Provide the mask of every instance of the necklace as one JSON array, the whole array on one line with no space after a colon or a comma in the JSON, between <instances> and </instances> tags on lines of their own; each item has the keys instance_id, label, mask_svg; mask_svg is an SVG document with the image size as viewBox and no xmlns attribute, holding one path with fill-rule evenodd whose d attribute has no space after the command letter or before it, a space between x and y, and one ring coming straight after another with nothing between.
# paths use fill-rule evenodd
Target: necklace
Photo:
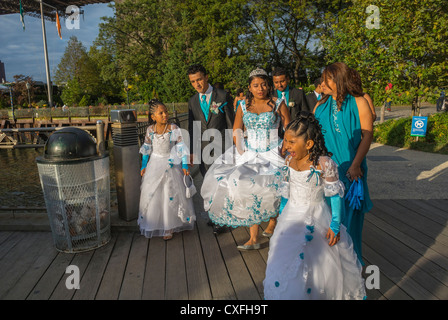
<instances>
[{"instance_id":1,"label":"necklace","mask_svg":"<svg viewBox=\"0 0 448 320\"><path fill-rule=\"evenodd\" d=\"M163 132L159 134L158 132L157 134L157 123L156 123L155 127L156 131L155 129L157 135L162 137L163 140L164 138L164 134L167 128L168 124L168 122L166 125L163 131L161 131Z\"/></svg>"},{"instance_id":2,"label":"necklace","mask_svg":"<svg viewBox=\"0 0 448 320\"><path fill-rule=\"evenodd\" d=\"M293 162L294 160L294 166L297 172L298 171L304 171L309 169L309 164L310 166L311 161L309 161L309 157L307 157L307 159L302 162L299 163L299 161L295 159L291 159ZM301 169L304 168L305 166L305 169ZM304 158L300 159L301 160Z\"/></svg>"}]
</instances>

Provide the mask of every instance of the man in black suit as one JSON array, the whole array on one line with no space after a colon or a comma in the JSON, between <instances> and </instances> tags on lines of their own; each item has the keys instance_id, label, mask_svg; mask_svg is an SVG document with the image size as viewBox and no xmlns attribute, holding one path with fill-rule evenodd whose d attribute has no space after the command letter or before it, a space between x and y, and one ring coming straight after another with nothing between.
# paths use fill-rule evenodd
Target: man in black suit
<instances>
[{"instance_id":1,"label":"man in black suit","mask_svg":"<svg viewBox=\"0 0 448 320\"><path fill-rule=\"evenodd\" d=\"M188 123L188 127L190 138L190 150L192 153L190 157L190 163L196 163L200 161L199 169L203 177L204 177L208 169L212 164L214 159L220 156L225 150L226 144L225 129L233 129L234 114L233 109L233 101L231 97L225 90L212 87L208 82L209 78L206 70L202 65L196 64L189 67L187 71L188 77L191 84L197 92L190 99L188 103L188 110L189 114ZM220 132L219 140L216 141L212 134ZM223 230L214 225L214 233L219 233ZM229 142L234 143L231 136ZM211 136L208 141L208 132ZM206 131L206 137L202 136ZM197 153L200 149L200 154ZM216 129L207 131L209 129Z\"/></svg>"},{"instance_id":2,"label":"man in black suit","mask_svg":"<svg viewBox=\"0 0 448 320\"><path fill-rule=\"evenodd\" d=\"M291 116L291 121L295 119L297 115L300 111L310 111L310 107L308 106L304 92L302 89L299 89L289 86L290 79L288 74L284 68L276 68L273 72L273 80L274 88L273 95L281 99L285 99L285 101Z\"/></svg>"},{"instance_id":3,"label":"man in black suit","mask_svg":"<svg viewBox=\"0 0 448 320\"><path fill-rule=\"evenodd\" d=\"M222 154L225 150L225 129L233 129L234 114L233 111L233 102L231 96L224 90L212 87L208 82L208 75L205 68L201 65L196 64L189 67L187 73L191 84L197 92L190 99L188 103L189 118L188 119L188 128L190 136L190 151L197 152L194 154L196 162L200 156L200 172L204 176L214 160ZM208 129L217 129L221 134L222 141L221 146L221 150L216 150L211 146L206 149L207 154L204 154L204 150L214 139L202 141L203 134ZM200 145L201 155L197 154L199 144ZM215 146L219 146L219 141L215 141ZM200 132L195 132L195 128L200 129Z\"/></svg>"},{"instance_id":4,"label":"man in black suit","mask_svg":"<svg viewBox=\"0 0 448 320\"><path fill-rule=\"evenodd\" d=\"M315 89L313 92L306 95L307 103L311 110L311 112L313 111L317 103L320 99L322 94L321 82L321 78L319 76L314 82Z\"/></svg>"}]
</instances>

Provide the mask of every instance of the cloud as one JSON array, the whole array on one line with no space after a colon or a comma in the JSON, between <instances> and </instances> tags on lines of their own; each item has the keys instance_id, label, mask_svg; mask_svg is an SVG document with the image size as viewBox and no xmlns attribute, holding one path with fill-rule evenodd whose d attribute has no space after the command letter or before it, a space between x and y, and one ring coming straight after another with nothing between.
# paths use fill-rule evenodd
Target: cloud
<instances>
[{"instance_id":1,"label":"cloud","mask_svg":"<svg viewBox=\"0 0 448 320\"><path fill-rule=\"evenodd\" d=\"M5 65L5 69L7 81L12 81L14 75L21 74L32 77L36 81L46 81L46 74L41 19L25 15L25 24L26 28L24 32L18 14L0 15L0 59ZM88 50L98 35L98 25L102 22L101 17L106 16L113 16L113 10L106 4L95 4L83 6L84 14L79 16L79 29L67 29L66 20L61 18L61 23L62 41L58 36L55 22L45 21L48 53L50 65L50 74L52 78L67 45L69 38L74 35Z\"/></svg>"}]
</instances>

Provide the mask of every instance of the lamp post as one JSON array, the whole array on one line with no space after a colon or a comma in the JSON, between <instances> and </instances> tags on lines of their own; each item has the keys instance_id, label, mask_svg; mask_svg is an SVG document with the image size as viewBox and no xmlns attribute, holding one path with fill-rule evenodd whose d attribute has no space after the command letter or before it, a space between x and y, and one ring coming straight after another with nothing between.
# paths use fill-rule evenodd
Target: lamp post
<instances>
[{"instance_id":1,"label":"lamp post","mask_svg":"<svg viewBox=\"0 0 448 320\"><path fill-rule=\"evenodd\" d=\"M5 80L3 78L2 80L2 84L8 87L10 96L10 102L12 110L12 116L14 123L15 121L15 115L13 102L12 87L11 83L6 84Z\"/></svg>"},{"instance_id":2,"label":"lamp post","mask_svg":"<svg viewBox=\"0 0 448 320\"><path fill-rule=\"evenodd\" d=\"M128 90L129 92L128 82L126 78L125 77L124 83L123 81L125 92L126 90L127 102L127 103L129 109L129 99Z\"/></svg>"},{"instance_id":3,"label":"lamp post","mask_svg":"<svg viewBox=\"0 0 448 320\"><path fill-rule=\"evenodd\" d=\"M29 106L27 107L31 107L30 96L30 92L31 86L29 82L28 83L27 81L26 86L28 92L28 96Z\"/></svg>"}]
</instances>

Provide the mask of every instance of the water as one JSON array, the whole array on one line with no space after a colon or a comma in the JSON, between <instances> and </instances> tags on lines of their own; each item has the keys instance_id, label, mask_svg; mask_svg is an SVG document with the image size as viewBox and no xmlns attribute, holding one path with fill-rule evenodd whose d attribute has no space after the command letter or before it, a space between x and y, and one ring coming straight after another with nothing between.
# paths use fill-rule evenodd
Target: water
<instances>
[{"instance_id":1,"label":"water","mask_svg":"<svg viewBox=\"0 0 448 320\"><path fill-rule=\"evenodd\" d=\"M42 189L36 162L36 158L43 155L44 149L42 148L35 149L31 148L28 149L0 149L0 166L1 170L0 181L0 206L13 207L19 206L32 207L45 207L45 202ZM111 191L111 201L115 201L116 190L113 157L113 149L109 149Z\"/></svg>"}]
</instances>

